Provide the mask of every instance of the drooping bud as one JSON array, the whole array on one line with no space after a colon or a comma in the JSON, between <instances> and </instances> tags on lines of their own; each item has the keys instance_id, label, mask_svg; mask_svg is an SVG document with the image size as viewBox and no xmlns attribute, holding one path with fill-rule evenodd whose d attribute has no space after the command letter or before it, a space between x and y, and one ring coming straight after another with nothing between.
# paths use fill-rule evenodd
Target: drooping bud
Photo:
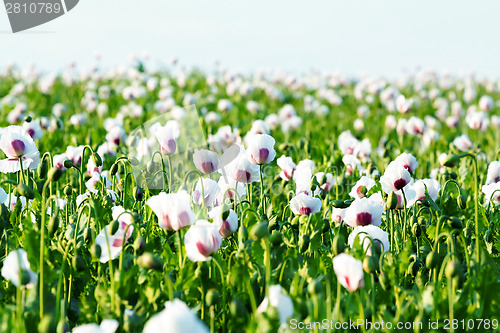
<instances>
[{"instance_id":1,"label":"drooping bud","mask_svg":"<svg viewBox=\"0 0 500 333\"><path fill-rule=\"evenodd\" d=\"M48 173L48 179L52 182L57 182L61 177L63 173L64 172L60 169L54 167L50 169Z\"/></svg>"},{"instance_id":2,"label":"drooping bud","mask_svg":"<svg viewBox=\"0 0 500 333\"><path fill-rule=\"evenodd\" d=\"M94 163L97 167L101 167L103 164L102 159L99 154L94 152L92 155L92 159Z\"/></svg>"},{"instance_id":3,"label":"drooping bud","mask_svg":"<svg viewBox=\"0 0 500 333\"><path fill-rule=\"evenodd\" d=\"M137 260L137 262L140 267L144 269L150 269L158 271L162 271L163 264L162 260L158 257L149 252L144 252Z\"/></svg>"},{"instance_id":4,"label":"drooping bud","mask_svg":"<svg viewBox=\"0 0 500 333\"><path fill-rule=\"evenodd\" d=\"M30 200L35 198L34 192L33 191L30 187L25 184L21 183L19 183L17 187L17 191L20 196L23 196Z\"/></svg>"},{"instance_id":5,"label":"drooping bud","mask_svg":"<svg viewBox=\"0 0 500 333\"><path fill-rule=\"evenodd\" d=\"M443 161L443 166L448 167L453 167L457 165L461 157L455 154L449 154Z\"/></svg>"}]
</instances>

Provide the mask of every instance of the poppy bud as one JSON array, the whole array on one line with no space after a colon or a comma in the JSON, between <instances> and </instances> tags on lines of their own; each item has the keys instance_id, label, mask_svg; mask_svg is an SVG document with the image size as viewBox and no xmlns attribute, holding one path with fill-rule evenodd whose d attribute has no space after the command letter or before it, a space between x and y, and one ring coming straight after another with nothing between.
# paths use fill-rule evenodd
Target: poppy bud
<instances>
[{"instance_id":1,"label":"poppy bud","mask_svg":"<svg viewBox=\"0 0 500 333\"><path fill-rule=\"evenodd\" d=\"M148 173L153 174L157 168L157 163L152 160L147 163L146 169Z\"/></svg>"},{"instance_id":2,"label":"poppy bud","mask_svg":"<svg viewBox=\"0 0 500 333\"><path fill-rule=\"evenodd\" d=\"M54 216L55 217L51 217L48 224L48 231L50 236L52 237L55 233L59 226L59 218Z\"/></svg>"},{"instance_id":3,"label":"poppy bud","mask_svg":"<svg viewBox=\"0 0 500 333\"><path fill-rule=\"evenodd\" d=\"M129 157L128 159L129 161L132 165L133 166L138 166L140 163L138 159L137 161L137 159L133 157Z\"/></svg>"},{"instance_id":4,"label":"poppy bud","mask_svg":"<svg viewBox=\"0 0 500 333\"><path fill-rule=\"evenodd\" d=\"M63 190L64 194L67 196L71 196L73 192L73 189L71 185L67 185Z\"/></svg>"},{"instance_id":5,"label":"poppy bud","mask_svg":"<svg viewBox=\"0 0 500 333\"><path fill-rule=\"evenodd\" d=\"M213 306L219 303L220 299L220 293L215 289L211 289L207 291L206 296L206 302L207 306Z\"/></svg>"},{"instance_id":6,"label":"poppy bud","mask_svg":"<svg viewBox=\"0 0 500 333\"><path fill-rule=\"evenodd\" d=\"M414 223L412 226L412 229L411 229L414 236L418 238L419 236L420 238L421 233L421 229L419 224L418 223Z\"/></svg>"},{"instance_id":7,"label":"poppy bud","mask_svg":"<svg viewBox=\"0 0 500 333\"><path fill-rule=\"evenodd\" d=\"M237 320L244 317L246 313L246 309L243 303L238 299L233 299L230 304L230 308L229 306L231 317Z\"/></svg>"},{"instance_id":8,"label":"poppy bud","mask_svg":"<svg viewBox=\"0 0 500 333\"><path fill-rule=\"evenodd\" d=\"M432 251L430 252L429 252L426 258L426 266L428 269L432 269L436 267L438 265L439 259L437 253L433 251Z\"/></svg>"},{"instance_id":9,"label":"poppy bud","mask_svg":"<svg viewBox=\"0 0 500 333\"><path fill-rule=\"evenodd\" d=\"M281 243L282 239L282 233L280 231L276 230L274 230L271 235L270 238L271 243L276 244L277 244Z\"/></svg>"},{"instance_id":10,"label":"poppy bud","mask_svg":"<svg viewBox=\"0 0 500 333\"><path fill-rule=\"evenodd\" d=\"M41 333L45 333L54 332L56 329L56 321L54 315L47 314L43 316L38 324L38 331Z\"/></svg>"},{"instance_id":11,"label":"poppy bud","mask_svg":"<svg viewBox=\"0 0 500 333\"><path fill-rule=\"evenodd\" d=\"M472 235L472 229L468 227L467 227L463 230L463 234L466 239L470 239L470 238Z\"/></svg>"},{"instance_id":12,"label":"poppy bud","mask_svg":"<svg viewBox=\"0 0 500 333\"><path fill-rule=\"evenodd\" d=\"M304 234L299 240L298 247L299 245L299 252L304 253L308 250L310 241L310 238L308 234Z\"/></svg>"},{"instance_id":13,"label":"poppy bud","mask_svg":"<svg viewBox=\"0 0 500 333\"><path fill-rule=\"evenodd\" d=\"M59 333L66 333L70 332L70 328L66 320L65 319L61 319L58 323L57 325L56 332Z\"/></svg>"},{"instance_id":14,"label":"poppy bud","mask_svg":"<svg viewBox=\"0 0 500 333\"><path fill-rule=\"evenodd\" d=\"M457 165L461 157L455 154L449 154L443 161L443 166L448 167L453 167Z\"/></svg>"},{"instance_id":15,"label":"poppy bud","mask_svg":"<svg viewBox=\"0 0 500 333\"><path fill-rule=\"evenodd\" d=\"M493 240L492 232L489 228L485 233L484 238L487 243L491 243Z\"/></svg>"},{"instance_id":16,"label":"poppy bud","mask_svg":"<svg viewBox=\"0 0 500 333\"><path fill-rule=\"evenodd\" d=\"M52 182L57 182L60 178L62 176L63 172L61 169L55 168L54 167L50 169L48 173L48 179Z\"/></svg>"},{"instance_id":17,"label":"poppy bud","mask_svg":"<svg viewBox=\"0 0 500 333\"><path fill-rule=\"evenodd\" d=\"M84 260L81 256L77 254L77 255L74 256L72 260L72 266L75 271L80 272L86 269L87 267L87 266Z\"/></svg>"},{"instance_id":18,"label":"poppy bud","mask_svg":"<svg viewBox=\"0 0 500 333\"><path fill-rule=\"evenodd\" d=\"M378 262L371 256L366 256L363 261L363 267L364 271L368 274L371 274L375 272L378 267Z\"/></svg>"},{"instance_id":19,"label":"poppy bud","mask_svg":"<svg viewBox=\"0 0 500 333\"><path fill-rule=\"evenodd\" d=\"M33 190L28 186L25 184L21 183L17 185L17 190L19 194L19 195L23 196L30 200L35 198L35 196Z\"/></svg>"},{"instance_id":20,"label":"poppy bud","mask_svg":"<svg viewBox=\"0 0 500 333\"><path fill-rule=\"evenodd\" d=\"M255 240L256 240L268 237L269 235L268 227L268 223L266 222L259 222L253 226L250 232L251 237Z\"/></svg>"},{"instance_id":21,"label":"poppy bud","mask_svg":"<svg viewBox=\"0 0 500 333\"><path fill-rule=\"evenodd\" d=\"M388 196L387 203L387 208L391 210L393 210L397 208L398 203L398 199L396 194L394 193L396 192L390 192Z\"/></svg>"},{"instance_id":22,"label":"poppy bud","mask_svg":"<svg viewBox=\"0 0 500 333\"><path fill-rule=\"evenodd\" d=\"M145 244L145 242L144 238L140 235L138 235L135 240L133 246L135 251L139 253L140 253L144 250Z\"/></svg>"},{"instance_id":23,"label":"poppy bud","mask_svg":"<svg viewBox=\"0 0 500 333\"><path fill-rule=\"evenodd\" d=\"M135 186L133 192L134 199L137 201L142 201L143 197L143 191L141 187Z\"/></svg>"},{"instance_id":24,"label":"poppy bud","mask_svg":"<svg viewBox=\"0 0 500 333\"><path fill-rule=\"evenodd\" d=\"M119 228L119 222L117 220L113 220L111 223L110 228L110 233L111 235L115 235L116 231L117 232Z\"/></svg>"},{"instance_id":25,"label":"poppy bud","mask_svg":"<svg viewBox=\"0 0 500 333\"><path fill-rule=\"evenodd\" d=\"M37 169L37 174L40 179L45 179L46 175L47 175L48 167L47 163L44 161L41 163L40 163Z\"/></svg>"},{"instance_id":26,"label":"poppy bud","mask_svg":"<svg viewBox=\"0 0 500 333\"><path fill-rule=\"evenodd\" d=\"M241 244L245 242L248 238L248 232L247 228L243 225L239 228L238 233L238 240Z\"/></svg>"},{"instance_id":27,"label":"poppy bud","mask_svg":"<svg viewBox=\"0 0 500 333\"><path fill-rule=\"evenodd\" d=\"M111 176L115 176L117 174L118 170L118 165L119 164L115 163L111 166L110 171Z\"/></svg>"},{"instance_id":28,"label":"poppy bud","mask_svg":"<svg viewBox=\"0 0 500 333\"><path fill-rule=\"evenodd\" d=\"M344 237L340 236L340 234L336 234L333 239L332 241L333 243L333 249L334 255L337 255L343 252L345 248L345 242Z\"/></svg>"},{"instance_id":29,"label":"poppy bud","mask_svg":"<svg viewBox=\"0 0 500 333\"><path fill-rule=\"evenodd\" d=\"M456 260L450 260L447 265L445 271L445 273L447 278L451 278L457 275L458 273L458 264Z\"/></svg>"},{"instance_id":30,"label":"poppy bud","mask_svg":"<svg viewBox=\"0 0 500 333\"><path fill-rule=\"evenodd\" d=\"M414 278L417 275L419 268L420 265L418 260L416 261L410 262L410 263L407 269L407 273L408 275L412 275Z\"/></svg>"},{"instance_id":31,"label":"poppy bud","mask_svg":"<svg viewBox=\"0 0 500 333\"><path fill-rule=\"evenodd\" d=\"M32 117L31 116L27 116L24 121L28 123L30 123L32 121Z\"/></svg>"},{"instance_id":32,"label":"poppy bud","mask_svg":"<svg viewBox=\"0 0 500 333\"><path fill-rule=\"evenodd\" d=\"M102 158L99 156L100 155L94 152L92 155L92 159L94 163L97 167L101 167L103 165Z\"/></svg>"},{"instance_id":33,"label":"poppy bud","mask_svg":"<svg viewBox=\"0 0 500 333\"><path fill-rule=\"evenodd\" d=\"M350 205L346 205L346 203L340 200L333 200L332 205L333 207L338 208L346 208Z\"/></svg>"},{"instance_id":34,"label":"poppy bud","mask_svg":"<svg viewBox=\"0 0 500 333\"><path fill-rule=\"evenodd\" d=\"M63 162L63 166L68 169L72 167L74 166L72 165L74 165L72 161L68 159L67 159Z\"/></svg>"},{"instance_id":35,"label":"poppy bud","mask_svg":"<svg viewBox=\"0 0 500 333\"><path fill-rule=\"evenodd\" d=\"M461 195L457 198L457 202L460 209L465 209L467 204L467 197L465 195Z\"/></svg>"},{"instance_id":36,"label":"poppy bud","mask_svg":"<svg viewBox=\"0 0 500 333\"><path fill-rule=\"evenodd\" d=\"M307 288L308 292L314 295L320 294L322 291L322 280L321 276L313 280L309 283Z\"/></svg>"},{"instance_id":37,"label":"poppy bud","mask_svg":"<svg viewBox=\"0 0 500 333\"><path fill-rule=\"evenodd\" d=\"M90 249L91 254L93 258L99 260L99 259L101 256L101 249L100 245L96 244L93 244Z\"/></svg>"},{"instance_id":38,"label":"poppy bud","mask_svg":"<svg viewBox=\"0 0 500 333\"><path fill-rule=\"evenodd\" d=\"M463 228L463 226L459 218L454 216L448 219L448 224L450 227L458 230Z\"/></svg>"},{"instance_id":39,"label":"poppy bud","mask_svg":"<svg viewBox=\"0 0 500 333\"><path fill-rule=\"evenodd\" d=\"M145 252L138 258L137 262L140 267L144 269L160 271L162 270L163 264L162 260L158 257L149 252Z\"/></svg>"}]
</instances>

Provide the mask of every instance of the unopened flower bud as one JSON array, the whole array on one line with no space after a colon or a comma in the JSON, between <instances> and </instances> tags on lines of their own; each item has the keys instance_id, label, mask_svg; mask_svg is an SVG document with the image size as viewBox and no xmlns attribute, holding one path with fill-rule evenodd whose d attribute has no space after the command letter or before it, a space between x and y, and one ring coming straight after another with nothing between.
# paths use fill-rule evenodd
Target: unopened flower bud
<instances>
[{"instance_id":1,"label":"unopened flower bud","mask_svg":"<svg viewBox=\"0 0 500 333\"><path fill-rule=\"evenodd\" d=\"M97 167L101 167L103 164L102 159L99 154L94 152L92 155L92 159L94 163Z\"/></svg>"}]
</instances>

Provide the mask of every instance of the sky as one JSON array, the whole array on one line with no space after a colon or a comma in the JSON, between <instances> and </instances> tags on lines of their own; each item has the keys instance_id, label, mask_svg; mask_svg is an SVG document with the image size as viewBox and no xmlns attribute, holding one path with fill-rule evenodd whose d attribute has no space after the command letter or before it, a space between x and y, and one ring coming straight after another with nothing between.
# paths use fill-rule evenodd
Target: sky
<instances>
[{"instance_id":1,"label":"sky","mask_svg":"<svg viewBox=\"0 0 500 333\"><path fill-rule=\"evenodd\" d=\"M305 72L312 68L328 71L337 71L349 75L365 73L393 77L405 70L419 68L456 73L473 71L483 77L500 78L500 70L498 34L500 30L500 0L469 1L461 0L398 0L290 1L191 0L179 1L155 0L82 0L74 9L58 19L25 32L12 34L5 9L0 11L0 68L10 61L23 66L33 63L42 70L60 70L73 60L82 68L86 68L95 63L93 55L96 50L101 53L100 66L109 68L125 62L131 54L149 53L151 65L160 66L174 56L184 65L210 69L217 60L226 68L243 71L254 71L260 69L279 69L298 73Z\"/></svg>"}]
</instances>

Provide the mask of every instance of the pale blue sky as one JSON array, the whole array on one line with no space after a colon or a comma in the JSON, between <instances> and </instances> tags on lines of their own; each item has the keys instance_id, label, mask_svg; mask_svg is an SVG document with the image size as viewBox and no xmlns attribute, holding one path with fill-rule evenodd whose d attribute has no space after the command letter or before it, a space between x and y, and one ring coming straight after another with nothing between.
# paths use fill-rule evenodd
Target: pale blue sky
<instances>
[{"instance_id":1,"label":"pale blue sky","mask_svg":"<svg viewBox=\"0 0 500 333\"><path fill-rule=\"evenodd\" d=\"M215 60L220 60L225 67L247 71L262 68L279 68L296 72L305 71L312 67L349 74L360 72L393 76L405 68L422 67L441 71L445 68L457 73L461 70L474 71L481 75L495 78L500 77L499 44L500 22L500 1L424 0L417 1L395 0L295 1L280 1L190 0L184 1L142 0L80 0L78 6L62 17L25 33L11 34L7 16L4 10L0 12L0 67L10 60L23 65L33 62L43 69L59 69L74 59L81 67L89 67L94 61L92 55L96 49L102 53L102 67L122 63L133 53L149 52L153 63L166 62L170 56L178 56L183 64L210 67Z\"/></svg>"}]
</instances>

